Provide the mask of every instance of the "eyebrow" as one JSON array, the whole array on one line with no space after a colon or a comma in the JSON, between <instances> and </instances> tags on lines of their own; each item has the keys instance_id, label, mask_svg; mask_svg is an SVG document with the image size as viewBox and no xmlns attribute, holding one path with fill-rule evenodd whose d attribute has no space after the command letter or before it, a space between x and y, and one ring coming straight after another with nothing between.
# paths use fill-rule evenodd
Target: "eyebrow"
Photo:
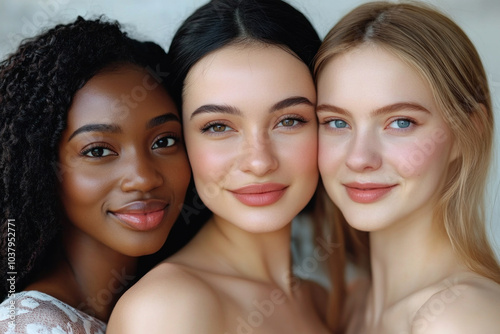
<instances>
[{"instance_id":1,"label":"eyebrow","mask_svg":"<svg viewBox=\"0 0 500 334\"><path fill-rule=\"evenodd\" d=\"M89 132L96 132L117 133L121 133L122 129L118 125L114 124L86 124L74 131L69 137L68 142L74 137L79 134ZM150 129L170 121L174 121L181 122L178 116L172 113L167 114L161 115L154 118L149 121L146 126L146 129Z\"/></svg>"},{"instance_id":2,"label":"eyebrow","mask_svg":"<svg viewBox=\"0 0 500 334\"><path fill-rule=\"evenodd\" d=\"M72 133L68 139L68 143L72 138L81 133L90 132L99 132L116 133L120 133L122 132L121 128L117 125L113 124L86 124L76 130Z\"/></svg>"},{"instance_id":3,"label":"eyebrow","mask_svg":"<svg viewBox=\"0 0 500 334\"><path fill-rule=\"evenodd\" d=\"M377 116L383 114L404 110L418 111L423 112L430 113L430 111L421 105L416 103L403 102L405 103L397 103L381 107L371 112L371 116ZM333 105L327 104L322 104L316 107L317 112L325 111L329 111L348 116L350 115L350 112L345 109Z\"/></svg>"},{"instance_id":4,"label":"eyebrow","mask_svg":"<svg viewBox=\"0 0 500 334\"><path fill-rule=\"evenodd\" d=\"M147 123L146 128L149 129L153 128L159 125L163 124L167 122L172 121L180 122L179 118L176 114L172 113L168 113L168 114L161 115L154 118Z\"/></svg>"},{"instance_id":5,"label":"eyebrow","mask_svg":"<svg viewBox=\"0 0 500 334\"><path fill-rule=\"evenodd\" d=\"M304 104L309 106L314 107L314 104L308 99L304 97L297 96L295 97L291 97L276 103L276 104L271 107L270 112L272 112L283 109L291 107L298 105Z\"/></svg>"},{"instance_id":6,"label":"eyebrow","mask_svg":"<svg viewBox=\"0 0 500 334\"><path fill-rule=\"evenodd\" d=\"M207 105L203 105L198 108L191 114L190 119L191 119L195 116L202 113L220 113L238 115L242 115L241 111L237 108L227 105L223 105L209 104Z\"/></svg>"},{"instance_id":7,"label":"eyebrow","mask_svg":"<svg viewBox=\"0 0 500 334\"><path fill-rule=\"evenodd\" d=\"M190 119L191 119L196 115L202 113L222 113L236 115L241 116L242 114L241 110L235 107L226 105L222 105L208 104L209 105L204 105L198 108L191 114ZM291 97L278 102L271 107L269 111L270 113L273 112L298 105L305 104L314 108L314 104L308 99L304 97L296 96L298 97Z\"/></svg>"}]
</instances>

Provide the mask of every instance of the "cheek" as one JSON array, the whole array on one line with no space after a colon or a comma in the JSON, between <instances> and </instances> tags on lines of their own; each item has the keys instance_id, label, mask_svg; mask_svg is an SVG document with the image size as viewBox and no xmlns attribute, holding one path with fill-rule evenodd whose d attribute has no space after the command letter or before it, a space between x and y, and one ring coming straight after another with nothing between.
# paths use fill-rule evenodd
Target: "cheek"
<instances>
[{"instance_id":1,"label":"cheek","mask_svg":"<svg viewBox=\"0 0 500 334\"><path fill-rule=\"evenodd\" d=\"M395 157L394 160L400 175L405 178L418 177L426 173L441 174L447 170L448 166L449 157L451 149L451 142L448 136L434 136L430 135L420 137L405 145L390 147L387 151L386 158Z\"/></svg>"},{"instance_id":2,"label":"cheek","mask_svg":"<svg viewBox=\"0 0 500 334\"><path fill-rule=\"evenodd\" d=\"M318 147L317 136L316 131L313 135L309 136L305 136L301 139L297 138L299 140L291 140L286 146L286 152L284 152L283 157L289 161L284 164L292 166L295 170L299 170L305 172L309 172L318 173Z\"/></svg>"},{"instance_id":3,"label":"cheek","mask_svg":"<svg viewBox=\"0 0 500 334\"><path fill-rule=\"evenodd\" d=\"M194 140L188 146L188 154L193 173L193 177L196 181L198 185L209 183L214 183L219 184L226 176L230 172L235 160L233 156L235 151L235 146L229 146L222 142L201 140Z\"/></svg>"},{"instance_id":4,"label":"cheek","mask_svg":"<svg viewBox=\"0 0 500 334\"><path fill-rule=\"evenodd\" d=\"M328 177L333 177L332 173L334 172L343 161L344 148L341 142L337 140L333 140L331 136L326 135L322 135L320 131L319 137L318 148L318 166L321 174L324 180Z\"/></svg>"},{"instance_id":5,"label":"cheek","mask_svg":"<svg viewBox=\"0 0 500 334\"><path fill-rule=\"evenodd\" d=\"M162 165L161 172L165 180L167 180L168 185L170 185L175 193L177 198L183 198L188 186L191 174L191 169L188 162L186 153L176 155L175 157L168 157L162 161Z\"/></svg>"},{"instance_id":6,"label":"cheek","mask_svg":"<svg viewBox=\"0 0 500 334\"><path fill-rule=\"evenodd\" d=\"M110 179L112 174L107 172L97 173L95 170L91 173L85 170L80 169L76 167L67 167L63 169L62 180L60 188L62 201L67 212L71 212L74 210L85 209L91 206L96 205L100 206L106 195L110 190L110 185L112 182ZM104 177L97 177L101 175ZM72 209L68 210L70 206Z\"/></svg>"}]
</instances>

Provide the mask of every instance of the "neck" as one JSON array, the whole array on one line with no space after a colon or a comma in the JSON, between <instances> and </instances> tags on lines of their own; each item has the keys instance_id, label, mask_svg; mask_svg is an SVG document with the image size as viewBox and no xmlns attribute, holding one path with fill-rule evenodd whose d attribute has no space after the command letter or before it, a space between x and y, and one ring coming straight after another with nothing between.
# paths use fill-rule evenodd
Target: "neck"
<instances>
[{"instance_id":1,"label":"neck","mask_svg":"<svg viewBox=\"0 0 500 334\"><path fill-rule=\"evenodd\" d=\"M120 254L73 227L69 227L64 233L65 249L66 258L62 265L68 283L64 287L63 295L70 297L65 302L77 308L104 321L108 320L112 309L119 297L134 281L137 261L135 258Z\"/></svg>"},{"instance_id":2,"label":"neck","mask_svg":"<svg viewBox=\"0 0 500 334\"><path fill-rule=\"evenodd\" d=\"M370 233L370 246L372 273L372 286L368 304L368 321L376 323L387 308L415 292L442 280L456 271L459 266L448 238L443 228L437 228L438 224L430 217L421 217L413 221L405 221L386 229Z\"/></svg>"},{"instance_id":3,"label":"neck","mask_svg":"<svg viewBox=\"0 0 500 334\"><path fill-rule=\"evenodd\" d=\"M294 278L291 274L291 253L290 249L291 227L291 222L278 230L267 232L255 233L244 230L231 223L224 220L219 217L214 216L207 224L203 232L208 236L199 235L206 240L211 240L209 245L217 258L222 259L224 269L227 274L240 276L246 279L269 283L277 285L286 293L291 293Z\"/></svg>"}]
</instances>

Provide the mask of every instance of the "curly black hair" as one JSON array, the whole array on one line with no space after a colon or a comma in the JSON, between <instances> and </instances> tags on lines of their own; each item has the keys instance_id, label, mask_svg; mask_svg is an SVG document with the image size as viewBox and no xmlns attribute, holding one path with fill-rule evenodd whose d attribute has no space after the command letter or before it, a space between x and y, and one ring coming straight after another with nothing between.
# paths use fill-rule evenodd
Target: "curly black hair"
<instances>
[{"instance_id":1,"label":"curly black hair","mask_svg":"<svg viewBox=\"0 0 500 334\"><path fill-rule=\"evenodd\" d=\"M15 272L15 291L22 290L33 278L36 272L47 267L60 236L62 212L58 198L58 147L62 132L66 126L67 114L75 94L88 80L100 71L111 66L128 63L151 69L170 92L169 85L165 73L169 72L170 61L161 47L152 42L139 42L127 36L118 23L100 17L90 21L79 16L73 23L58 25L34 38L23 41L16 52L0 63L0 168L1 172L0 187L1 218L0 227L1 283L0 300L4 299L10 291L9 272ZM9 258L15 247L15 263L13 267L9 266ZM15 235L16 242L9 245L8 241Z\"/></svg>"}]
</instances>

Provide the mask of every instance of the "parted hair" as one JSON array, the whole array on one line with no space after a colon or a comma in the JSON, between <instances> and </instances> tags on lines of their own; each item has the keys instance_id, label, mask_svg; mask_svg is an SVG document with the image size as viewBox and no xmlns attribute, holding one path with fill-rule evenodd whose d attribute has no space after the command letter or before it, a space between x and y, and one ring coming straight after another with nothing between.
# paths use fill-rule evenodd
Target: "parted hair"
<instances>
[{"instance_id":1,"label":"parted hair","mask_svg":"<svg viewBox=\"0 0 500 334\"><path fill-rule=\"evenodd\" d=\"M172 58L172 70L174 86L181 89L184 81L191 67L206 55L227 45L240 43L257 42L280 46L292 52L299 58L312 70L314 57L320 45L321 41L314 27L302 13L284 1L278 0L213 0L197 9L191 16L186 19L174 35L169 51Z\"/></svg>"},{"instance_id":2,"label":"parted hair","mask_svg":"<svg viewBox=\"0 0 500 334\"><path fill-rule=\"evenodd\" d=\"M333 58L365 43L377 44L395 55L418 72L429 85L443 118L449 127L459 151L459 157L451 164L449 174L434 212L436 221L443 225L455 252L460 260L473 271L500 284L500 268L487 238L485 230L484 195L487 176L491 161L494 128L492 106L486 75L479 55L471 41L458 25L438 10L428 5L417 2L400 3L380 2L372 2L361 5L343 17L327 34L315 60L315 75L317 79L325 65ZM332 222L337 225L343 219Z\"/></svg>"}]
</instances>

